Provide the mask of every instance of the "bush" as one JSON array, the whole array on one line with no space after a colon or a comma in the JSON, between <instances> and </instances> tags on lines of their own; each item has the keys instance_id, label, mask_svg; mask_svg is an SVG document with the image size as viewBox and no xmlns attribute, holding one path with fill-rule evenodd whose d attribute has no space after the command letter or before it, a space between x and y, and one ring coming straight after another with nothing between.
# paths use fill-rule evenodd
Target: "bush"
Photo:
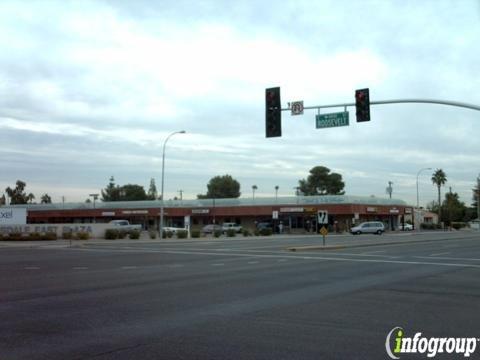
<instances>
[{"instance_id":1,"label":"bush","mask_svg":"<svg viewBox=\"0 0 480 360\"><path fill-rule=\"evenodd\" d=\"M19 233L14 232L9 234L8 235L6 239L7 240L11 240L15 241L17 240L21 240L26 239L21 235L23 234Z\"/></svg>"},{"instance_id":2,"label":"bush","mask_svg":"<svg viewBox=\"0 0 480 360\"><path fill-rule=\"evenodd\" d=\"M261 228L259 233L261 234L259 235L265 236L269 236L273 234L271 233L273 233L271 228Z\"/></svg>"},{"instance_id":3,"label":"bush","mask_svg":"<svg viewBox=\"0 0 480 360\"><path fill-rule=\"evenodd\" d=\"M200 238L201 233L200 230L192 230L191 233L191 237L194 238Z\"/></svg>"},{"instance_id":4,"label":"bush","mask_svg":"<svg viewBox=\"0 0 480 360\"><path fill-rule=\"evenodd\" d=\"M41 237L45 240L57 240L57 234L54 232L48 232L43 236Z\"/></svg>"},{"instance_id":5,"label":"bush","mask_svg":"<svg viewBox=\"0 0 480 360\"><path fill-rule=\"evenodd\" d=\"M139 239L140 237L140 231L136 230L132 230L131 232L130 230L129 237L131 239Z\"/></svg>"},{"instance_id":6,"label":"bush","mask_svg":"<svg viewBox=\"0 0 480 360\"><path fill-rule=\"evenodd\" d=\"M179 239L183 239L187 238L188 234L189 233L185 230L178 230L176 234L177 234L177 238Z\"/></svg>"},{"instance_id":7,"label":"bush","mask_svg":"<svg viewBox=\"0 0 480 360\"><path fill-rule=\"evenodd\" d=\"M152 229L149 233L149 237L152 239L156 239L157 237L157 231L153 230Z\"/></svg>"},{"instance_id":8,"label":"bush","mask_svg":"<svg viewBox=\"0 0 480 360\"><path fill-rule=\"evenodd\" d=\"M73 238L73 236L72 232L68 231L69 232L63 232L62 234L62 238L66 240L69 240Z\"/></svg>"},{"instance_id":9,"label":"bush","mask_svg":"<svg viewBox=\"0 0 480 360\"><path fill-rule=\"evenodd\" d=\"M33 232L33 233L28 234L28 239L31 240L42 240L42 238L41 234L37 232Z\"/></svg>"},{"instance_id":10,"label":"bush","mask_svg":"<svg viewBox=\"0 0 480 360\"><path fill-rule=\"evenodd\" d=\"M452 222L451 225L454 229L458 230L466 227L468 225L464 222Z\"/></svg>"},{"instance_id":11,"label":"bush","mask_svg":"<svg viewBox=\"0 0 480 360\"><path fill-rule=\"evenodd\" d=\"M233 229L229 229L226 231L226 235L229 237L235 237L236 235L236 231Z\"/></svg>"},{"instance_id":12,"label":"bush","mask_svg":"<svg viewBox=\"0 0 480 360\"><path fill-rule=\"evenodd\" d=\"M119 231L115 229L107 229L105 232L105 239L110 240L114 240L118 238L119 238Z\"/></svg>"},{"instance_id":13,"label":"bush","mask_svg":"<svg viewBox=\"0 0 480 360\"><path fill-rule=\"evenodd\" d=\"M242 232L244 237L246 237L251 236L251 232L250 234L249 230L245 229L244 228Z\"/></svg>"},{"instance_id":14,"label":"bush","mask_svg":"<svg viewBox=\"0 0 480 360\"><path fill-rule=\"evenodd\" d=\"M219 238L222 234L222 231L220 230L215 230L214 232L214 236L215 238Z\"/></svg>"},{"instance_id":15,"label":"bush","mask_svg":"<svg viewBox=\"0 0 480 360\"><path fill-rule=\"evenodd\" d=\"M76 234L76 238L79 240L88 240L90 238L90 234L87 232L79 232Z\"/></svg>"},{"instance_id":16,"label":"bush","mask_svg":"<svg viewBox=\"0 0 480 360\"><path fill-rule=\"evenodd\" d=\"M172 231L167 231L166 234L167 238L172 238L174 234Z\"/></svg>"},{"instance_id":17,"label":"bush","mask_svg":"<svg viewBox=\"0 0 480 360\"><path fill-rule=\"evenodd\" d=\"M128 233L129 232L124 231L126 230L121 230L119 231L118 232L118 237L119 239L123 239L126 238L126 237Z\"/></svg>"},{"instance_id":18,"label":"bush","mask_svg":"<svg viewBox=\"0 0 480 360\"><path fill-rule=\"evenodd\" d=\"M261 235L260 234L260 231L257 229L254 230L254 235L257 236Z\"/></svg>"}]
</instances>

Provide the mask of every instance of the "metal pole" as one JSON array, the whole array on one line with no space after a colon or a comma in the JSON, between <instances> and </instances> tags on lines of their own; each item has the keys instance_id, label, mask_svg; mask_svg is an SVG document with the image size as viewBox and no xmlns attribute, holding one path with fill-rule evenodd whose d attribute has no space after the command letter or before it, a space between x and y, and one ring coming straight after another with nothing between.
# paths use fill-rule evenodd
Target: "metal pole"
<instances>
[{"instance_id":1,"label":"metal pole","mask_svg":"<svg viewBox=\"0 0 480 360\"><path fill-rule=\"evenodd\" d=\"M374 101L370 101L370 105L398 104L401 103L419 103L436 104L466 108L474 110L480 111L480 106L472 104L446 100L426 99L396 99L394 100ZM355 106L355 103L342 103L340 104L323 105L313 106L304 106L304 110L314 109L318 109L320 111L321 108L344 107L351 106ZM282 108L281 111L290 111L290 108Z\"/></svg>"},{"instance_id":2,"label":"metal pole","mask_svg":"<svg viewBox=\"0 0 480 360\"><path fill-rule=\"evenodd\" d=\"M417 210L419 207L419 190L418 179L421 172L425 170L430 170L433 168L424 168L420 169L417 173L416 182L417 198Z\"/></svg>"},{"instance_id":3,"label":"metal pole","mask_svg":"<svg viewBox=\"0 0 480 360\"><path fill-rule=\"evenodd\" d=\"M161 240L162 238L163 233L164 213L164 179L165 157L165 153L166 145L168 141L173 135L178 134L183 134L187 132L183 130L171 133L165 140L163 145L162 160L162 166L161 187L161 200L160 219L160 223L159 234Z\"/></svg>"}]
</instances>

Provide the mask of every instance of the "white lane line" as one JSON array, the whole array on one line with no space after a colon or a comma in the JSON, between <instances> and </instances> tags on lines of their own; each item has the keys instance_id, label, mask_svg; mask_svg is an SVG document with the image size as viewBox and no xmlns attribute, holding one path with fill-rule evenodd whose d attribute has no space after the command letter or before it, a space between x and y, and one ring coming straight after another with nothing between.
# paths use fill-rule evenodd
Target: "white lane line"
<instances>
[{"instance_id":1,"label":"white lane line","mask_svg":"<svg viewBox=\"0 0 480 360\"><path fill-rule=\"evenodd\" d=\"M362 253L364 255L370 255L384 253L388 252L385 250L380 250L378 251L374 251Z\"/></svg>"},{"instance_id":2,"label":"white lane line","mask_svg":"<svg viewBox=\"0 0 480 360\"><path fill-rule=\"evenodd\" d=\"M289 260L285 259L281 259L277 260L277 262L286 262Z\"/></svg>"},{"instance_id":3,"label":"white lane line","mask_svg":"<svg viewBox=\"0 0 480 360\"><path fill-rule=\"evenodd\" d=\"M121 268L125 270L136 269L137 269L137 266L122 266Z\"/></svg>"},{"instance_id":4,"label":"white lane line","mask_svg":"<svg viewBox=\"0 0 480 360\"><path fill-rule=\"evenodd\" d=\"M40 268L41 267L33 266L27 266L23 268L26 270L39 270Z\"/></svg>"},{"instance_id":5,"label":"white lane line","mask_svg":"<svg viewBox=\"0 0 480 360\"><path fill-rule=\"evenodd\" d=\"M86 270L89 268L87 267L82 267L78 266L80 267L72 267L73 270Z\"/></svg>"},{"instance_id":6,"label":"white lane line","mask_svg":"<svg viewBox=\"0 0 480 360\"><path fill-rule=\"evenodd\" d=\"M257 264L260 262L258 261L249 261L248 264Z\"/></svg>"},{"instance_id":7,"label":"white lane line","mask_svg":"<svg viewBox=\"0 0 480 360\"><path fill-rule=\"evenodd\" d=\"M467 261L480 261L480 258L467 258L449 257L437 257L434 259L449 260ZM431 259L431 257L423 256L415 256L415 258L426 259Z\"/></svg>"},{"instance_id":8,"label":"white lane line","mask_svg":"<svg viewBox=\"0 0 480 360\"><path fill-rule=\"evenodd\" d=\"M223 266L226 264L222 263L213 263L209 265L213 266Z\"/></svg>"},{"instance_id":9,"label":"white lane line","mask_svg":"<svg viewBox=\"0 0 480 360\"><path fill-rule=\"evenodd\" d=\"M170 265L167 265L167 267L172 268L177 268L184 267L184 265L182 264L174 264Z\"/></svg>"},{"instance_id":10,"label":"white lane line","mask_svg":"<svg viewBox=\"0 0 480 360\"><path fill-rule=\"evenodd\" d=\"M160 250L154 251L132 251L112 249L106 250L100 249L75 248L71 250L80 251L103 252L113 253L111 252L136 253L158 253L169 254L192 255L197 256L201 255L206 256L226 256L236 257L259 258L268 258L301 259L309 259L319 261L340 261L347 262L370 263L381 263L405 265L426 265L450 267L473 268L480 269L480 265L460 263L446 263L426 261L410 261L398 260L376 259L357 259L337 257L332 257L312 256L308 257L295 255L280 255L258 254L223 253L209 252L170 251L164 251ZM412 244L404 244L408 246Z\"/></svg>"},{"instance_id":11,"label":"white lane line","mask_svg":"<svg viewBox=\"0 0 480 360\"><path fill-rule=\"evenodd\" d=\"M430 254L430 257L436 257L444 255L447 255L451 253L449 252L444 252L442 253L438 253Z\"/></svg>"}]
</instances>

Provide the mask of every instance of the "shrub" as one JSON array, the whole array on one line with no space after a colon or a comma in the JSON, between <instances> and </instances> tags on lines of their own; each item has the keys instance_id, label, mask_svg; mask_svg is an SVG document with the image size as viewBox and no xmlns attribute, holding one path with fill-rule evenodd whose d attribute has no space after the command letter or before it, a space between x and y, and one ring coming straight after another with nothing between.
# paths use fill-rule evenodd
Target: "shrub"
<instances>
[{"instance_id":1,"label":"shrub","mask_svg":"<svg viewBox=\"0 0 480 360\"><path fill-rule=\"evenodd\" d=\"M105 232L105 239L110 240L114 240L118 238L119 236L119 231L115 229L107 229Z\"/></svg>"},{"instance_id":2,"label":"shrub","mask_svg":"<svg viewBox=\"0 0 480 360\"><path fill-rule=\"evenodd\" d=\"M167 230L166 235L168 238L172 238L174 234L172 231L168 231Z\"/></svg>"},{"instance_id":3,"label":"shrub","mask_svg":"<svg viewBox=\"0 0 480 360\"><path fill-rule=\"evenodd\" d=\"M227 236L230 237L235 237L236 235L236 231L233 229L228 229L226 233Z\"/></svg>"},{"instance_id":4,"label":"shrub","mask_svg":"<svg viewBox=\"0 0 480 360\"><path fill-rule=\"evenodd\" d=\"M91 235L87 232L79 232L76 234L76 238L79 240L88 240L90 236Z\"/></svg>"},{"instance_id":5,"label":"shrub","mask_svg":"<svg viewBox=\"0 0 480 360\"><path fill-rule=\"evenodd\" d=\"M245 229L244 228L242 232L244 237L246 237L251 236L251 232L250 234L249 230Z\"/></svg>"},{"instance_id":6,"label":"shrub","mask_svg":"<svg viewBox=\"0 0 480 360\"><path fill-rule=\"evenodd\" d=\"M222 234L222 231L220 230L215 230L214 232L214 236L215 238L219 238Z\"/></svg>"},{"instance_id":7,"label":"shrub","mask_svg":"<svg viewBox=\"0 0 480 360\"><path fill-rule=\"evenodd\" d=\"M127 232L123 230L119 230L121 231L118 231L118 237L119 239L123 239L127 236Z\"/></svg>"},{"instance_id":8,"label":"shrub","mask_svg":"<svg viewBox=\"0 0 480 360\"><path fill-rule=\"evenodd\" d=\"M191 233L191 237L194 238L200 238L201 233L200 230L192 230Z\"/></svg>"},{"instance_id":9,"label":"shrub","mask_svg":"<svg viewBox=\"0 0 480 360\"><path fill-rule=\"evenodd\" d=\"M69 240L73 238L73 236L72 232L68 231L69 232L63 232L62 234L62 238L66 240Z\"/></svg>"},{"instance_id":10,"label":"shrub","mask_svg":"<svg viewBox=\"0 0 480 360\"><path fill-rule=\"evenodd\" d=\"M153 230L152 229L149 233L149 237L152 239L156 239L157 237L157 231Z\"/></svg>"},{"instance_id":11,"label":"shrub","mask_svg":"<svg viewBox=\"0 0 480 360\"><path fill-rule=\"evenodd\" d=\"M165 239L167 238L167 233L164 229L162 232L162 238Z\"/></svg>"},{"instance_id":12,"label":"shrub","mask_svg":"<svg viewBox=\"0 0 480 360\"><path fill-rule=\"evenodd\" d=\"M42 238L41 234L37 232L33 232L33 233L28 234L28 239L31 240L42 240Z\"/></svg>"},{"instance_id":13,"label":"shrub","mask_svg":"<svg viewBox=\"0 0 480 360\"><path fill-rule=\"evenodd\" d=\"M464 222L452 222L451 225L454 229L458 230L462 228L464 228L468 225Z\"/></svg>"},{"instance_id":14,"label":"shrub","mask_svg":"<svg viewBox=\"0 0 480 360\"><path fill-rule=\"evenodd\" d=\"M183 239L187 238L188 234L189 233L185 230L178 230L177 233L177 238L179 239Z\"/></svg>"},{"instance_id":15,"label":"shrub","mask_svg":"<svg viewBox=\"0 0 480 360\"><path fill-rule=\"evenodd\" d=\"M260 229L260 235L264 236L268 236L272 235L272 229L270 228L264 228Z\"/></svg>"},{"instance_id":16,"label":"shrub","mask_svg":"<svg viewBox=\"0 0 480 360\"><path fill-rule=\"evenodd\" d=\"M7 240L22 240L23 238L21 233L18 233L14 232L9 234L8 235Z\"/></svg>"},{"instance_id":17,"label":"shrub","mask_svg":"<svg viewBox=\"0 0 480 360\"><path fill-rule=\"evenodd\" d=\"M45 233L42 237L44 240L57 240L57 234L54 232L49 232Z\"/></svg>"},{"instance_id":18,"label":"shrub","mask_svg":"<svg viewBox=\"0 0 480 360\"><path fill-rule=\"evenodd\" d=\"M131 239L139 239L140 237L140 231L136 230L132 230L131 232L130 230L129 237Z\"/></svg>"},{"instance_id":19,"label":"shrub","mask_svg":"<svg viewBox=\"0 0 480 360\"><path fill-rule=\"evenodd\" d=\"M260 234L260 231L257 229L254 230L254 235L257 236L261 235Z\"/></svg>"}]
</instances>

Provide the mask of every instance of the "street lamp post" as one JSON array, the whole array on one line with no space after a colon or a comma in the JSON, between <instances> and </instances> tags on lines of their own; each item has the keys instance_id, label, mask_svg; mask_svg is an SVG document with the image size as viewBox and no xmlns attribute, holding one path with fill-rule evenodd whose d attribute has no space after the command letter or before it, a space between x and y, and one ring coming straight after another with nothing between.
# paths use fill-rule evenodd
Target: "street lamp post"
<instances>
[{"instance_id":1,"label":"street lamp post","mask_svg":"<svg viewBox=\"0 0 480 360\"><path fill-rule=\"evenodd\" d=\"M417 203L417 210L419 207L419 190L418 179L421 172L425 170L430 170L433 168L422 168L417 172L416 181L416 187Z\"/></svg>"},{"instance_id":2,"label":"street lamp post","mask_svg":"<svg viewBox=\"0 0 480 360\"><path fill-rule=\"evenodd\" d=\"M95 203L99 195L100 194L89 194L89 196L93 198L93 208L95 211ZM96 218L94 215L93 220L93 222L96 223Z\"/></svg>"},{"instance_id":3,"label":"street lamp post","mask_svg":"<svg viewBox=\"0 0 480 360\"><path fill-rule=\"evenodd\" d=\"M166 145L168 141L173 135L178 134L184 134L187 132L184 130L180 131L178 131L174 132L167 136L167 137L164 142L163 146L162 159L162 167L161 188L161 200L160 219L160 223L159 234L161 240L162 238L163 233L164 213L164 179L165 157L165 151Z\"/></svg>"}]
</instances>

